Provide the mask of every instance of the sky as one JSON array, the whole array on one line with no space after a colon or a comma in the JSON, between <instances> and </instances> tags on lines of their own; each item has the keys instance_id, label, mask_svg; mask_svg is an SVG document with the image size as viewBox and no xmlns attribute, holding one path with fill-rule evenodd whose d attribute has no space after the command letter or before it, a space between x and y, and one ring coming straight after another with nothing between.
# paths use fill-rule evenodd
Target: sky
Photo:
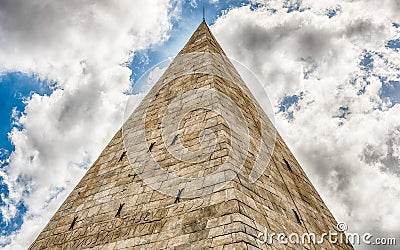
<instances>
[{"instance_id":1,"label":"sky","mask_svg":"<svg viewBox=\"0 0 400 250\"><path fill-rule=\"evenodd\" d=\"M202 20L201 5L205 5L206 21L227 55L253 71L269 95L274 110L276 126L316 188L338 221L346 222L352 232L370 232L380 236L400 237L400 113L400 2L396 0L302 0L229 1L207 0L202 1L154 0L86 1L0 0L0 246L5 249L25 249L35 238L90 166L113 135L122 125L125 107L130 93L141 75L159 63L176 55Z\"/></svg>"}]
</instances>

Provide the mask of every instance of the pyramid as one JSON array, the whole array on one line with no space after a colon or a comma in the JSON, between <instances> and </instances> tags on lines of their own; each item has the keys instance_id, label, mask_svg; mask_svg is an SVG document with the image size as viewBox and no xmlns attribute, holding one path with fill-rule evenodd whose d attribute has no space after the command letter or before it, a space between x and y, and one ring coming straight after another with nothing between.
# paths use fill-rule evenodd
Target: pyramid
<instances>
[{"instance_id":1,"label":"pyramid","mask_svg":"<svg viewBox=\"0 0 400 250\"><path fill-rule=\"evenodd\" d=\"M353 249L351 244L323 242L280 243L276 241L262 242L262 233L270 232L302 235L306 233L322 234L337 230L337 223L327 207L267 116L208 28L207 24L203 21L181 51L103 151L33 243L29 249L236 249Z\"/></svg>"}]
</instances>

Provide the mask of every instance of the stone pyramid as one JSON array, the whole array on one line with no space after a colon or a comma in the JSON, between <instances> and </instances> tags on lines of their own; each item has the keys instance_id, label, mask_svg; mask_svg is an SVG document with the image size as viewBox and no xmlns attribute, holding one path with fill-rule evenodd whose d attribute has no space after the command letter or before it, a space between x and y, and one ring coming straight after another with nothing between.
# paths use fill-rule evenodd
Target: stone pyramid
<instances>
[{"instance_id":1,"label":"stone pyramid","mask_svg":"<svg viewBox=\"0 0 400 250\"><path fill-rule=\"evenodd\" d=\"M352 245L326 242L319 244L307 242L300 243L262 242L262 235L266 229L270 232L302 235L306 233L322 234L337 230L337 223L300 166L210 31L206 23L202 22L185 46L122 127L116 134L30 247L30 249L257 249L352 249Z\"/></svg>"}]
</instances>

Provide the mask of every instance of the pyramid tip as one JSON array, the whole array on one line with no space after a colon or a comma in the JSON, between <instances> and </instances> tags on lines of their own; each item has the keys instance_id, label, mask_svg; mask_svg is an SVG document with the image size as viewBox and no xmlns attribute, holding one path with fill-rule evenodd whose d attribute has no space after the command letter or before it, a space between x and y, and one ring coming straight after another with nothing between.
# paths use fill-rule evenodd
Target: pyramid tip
<instances>
[{"instance_id":1,"label":"pyramid tip","mask_svg":"<svg viewBox=\"0 0 400 250\"><path fill-rule=\"evenodd\" d=\"M225 55L222 49L215 38L212 34L208 25L205 20L203 20L198 27L184 47L179 53L180 54L186 53L203 52L215 53Z\"/></svg>"}]
</instances>

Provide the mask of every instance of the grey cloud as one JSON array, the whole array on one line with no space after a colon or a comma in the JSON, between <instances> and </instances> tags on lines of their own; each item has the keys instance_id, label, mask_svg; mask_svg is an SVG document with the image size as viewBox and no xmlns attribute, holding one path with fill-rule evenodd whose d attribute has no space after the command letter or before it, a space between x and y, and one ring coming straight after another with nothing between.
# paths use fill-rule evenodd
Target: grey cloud
<instances>
[{"instance_id":1,"label":"grey cloud","mask_svg":"<svg viewBox=\"0 0 400 250\"><path fill-rule=\"evenodd\" d=\"M301 20L295 20L295 21L282 24L281 25L268 28L259 26L259 25L247 22L240 25L239 32L234 36L239 41L237 45L241 46L248 51L264 51L266 54L275 48L285 46L289 47L294 47L293 50L300 57L319 57L325 53L330 44L331 34L324 30L311 26L305 26L301 25Z\"/></svg>"},{"instance_id":2,"label":"grey cloud","mask_svg":"<svg viewBox=\"0 0 400 250\"><path fill-rule=\"evenodd\" d=\"M394 174L400 177L400 125L391 129L382 143L377 145L366 145L361 155L361 159L371 166L378 165L382 171L390 174Z\"/></svg>"},{"instance_id":3,"label":"grey cloud","mask_svg":"<svg viewBox=\"0 0 400 250\"><path fill-rule=\"evenodd\" d=\"M376 24L371 21L373 20L367 19L358 19L354 21L353 21L347 25L344 32L347 37L351 38L355 37L364 36L370 37L377 36L379 37L385 29L386 28L382 25Z\"/></svg>"},{"instance_id":4,"label":"grey cloud","mask_svg":"<svg viewBox=\"0 0 400 250\"><path fill-rule=\"evenodd\" d=\"M32 1L14 0L0 0L0 16L1 30L3 35L7 35L6 39L2 40L2 46L6 45L12 47L18 44L21 44L31 49L35 48L36 46L43 47L55 44L62 39L68 39L68 30L71 25L77 25L73 22L78 22L89 18L90 16L85 16L84 9L94 3L90 0L89 4L83 4L79 1L58 1L51 3L36 0ZM79 13L82 13L82 19L78 20ZM16 44L12 44L13 41L18 43Z\"/></svg>"},{"instance_id":5,"label":"grey cloud","mask_svg":"<svg viewBox=\"0 0 400 250\"><path fill-rule=\"evenodd\" d=\"M331 35L326 31L310 26L303 27L296 23L289 23L267 29L247 22L240 27L241 32L239 32L236 36L241 46L248 51L263 51L266 55L278 47L285 46L300 58L317 58L317 59L326 54L330 44Z\"/></svg>"},{"instance_id":6,"label":"grey cloud","mask_svg":"<svg viewBox=\"0 0 400 250\"><path fill-rule=\"evenodd\" d=\"M301 52L300 53L301 57L305 58L310 57L317 60L328 53L331 45L331 37L332 35L325 30L312 28L305 28L299 36L298 40L299 46Z\"/></svg>"},{"instance_id":7,"label":"grey cloud","mask_svg":"<svg viewBox=\"0 0 400 250\"><path fill-rule=\"evenodd\" d=\"M59 129L60 131L64 130L68 130L72 129L76 122L80 122L87 119L91 119L93 114L96 110L102 104L101 99L101 92L105 90L98 83L99 80L91 79L89 80L94 82L90 84L82 84L83 86L71 93L69 92L65 93L63 103L59 106L54 108L54 112L53 114L56 118L57 124L61 126Z\"/></svg>"},{"instance_id":8,"label":"grey cloud","mask_svg":"<svg viewBox=\"0 0 400 250\"><path fill-rule=\"evenodd\" d=\"M281 84L288 86L286 94L293 94L302 91L302 88L299 84L299 77L309 77L310 72L303 73L311 68L313 72L319 65L320 61L329 56L330 60L334 60L335 52L331 53L332 41L335 34L317 26L313 23L308 24L301 18L294 18L293 20L280 22L279 24L272 26L262 26L256 23L247 20L240 23L235 24L235 32L224 34L229 37L222 38L222 43L224 48L235 53L234 58L245 58L249 62L248 66L258 74L265 76L268 84ZM283 51L288 58L293 58L297 61L303 63L305 70L301 66L295 70L289 70L288 66L283 64L279 57ZM226 38L233 42L223 42Z\"/></svg>"},{"instance_id":9,"label":"grey cloud","mask_svg":"<svg viewBox=\"0 0 400 250\"><path fill-rule=\"evenodd\" d=\"M266 28L253 23L246 22L246 23L241 24L239 28L239 33L235 34L235 38L237 38L239 45L248 50L252 51L260 49L263 50L268 51L276 47L280 40L282 40L288 37L290 33L294 31L300 27L284 27L286 26L271 27L271 29L264 29Z\"/></svg>"}]
</instances>

